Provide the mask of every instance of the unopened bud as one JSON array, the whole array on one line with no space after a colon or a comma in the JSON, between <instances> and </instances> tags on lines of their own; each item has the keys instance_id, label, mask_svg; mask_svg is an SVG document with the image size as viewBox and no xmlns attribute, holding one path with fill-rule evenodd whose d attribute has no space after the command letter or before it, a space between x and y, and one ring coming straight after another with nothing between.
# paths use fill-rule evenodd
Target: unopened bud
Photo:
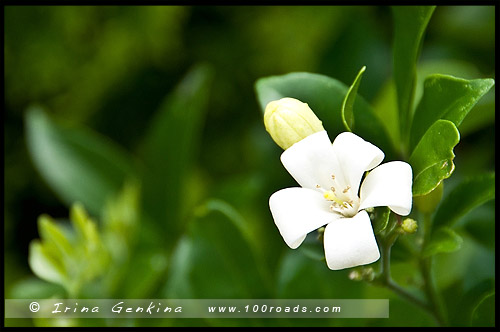
<instances>
[{"instance_id":1,"label":"unopened bud","mask_svg":"<svg viewBox=\"0 0 500 332\"><path fill-rule=\"evenodd\" d=\"M294 144L300 141L310 135L324 130L321 122L307 104L293 98L283 98L267 104L264 115L264 121L265 127L273 139L279 146L285 150Z\"/></svg>"},{"instance_id":2,"label":"unopened bud","mask_svg":"<svg viewBox=\"0 0 500 332\"><path fill-rule=\"evenodd\" d=\"M418 227L418 226L417 222L413 219L409 218L405 218L407 219L404 219L401 225L401 229L404 233L408 234L412 234L416 232Z\"/></svg>"}]
</instances>

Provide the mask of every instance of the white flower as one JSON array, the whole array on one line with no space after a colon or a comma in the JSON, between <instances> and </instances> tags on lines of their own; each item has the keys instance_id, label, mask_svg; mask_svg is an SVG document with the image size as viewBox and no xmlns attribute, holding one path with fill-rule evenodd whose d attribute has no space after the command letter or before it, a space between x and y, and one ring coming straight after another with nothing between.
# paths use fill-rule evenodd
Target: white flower
<instances>
[{"instance_id":1,"label":"white flower","mask_svg":"<svg viewBox=\"0 0 500 332\"><path fill-rule=\"evenodd\" d=\"M337 270L372 263L378 260L380 255L368 213L364 210L372 207L387 206L394 212L402 216L410 214L412 203L412 170L410 164L400 161L387 162L379 166L385 154L376 146L349 132L340 133L332 144L325 130L309 136L293 145L282 153L281 160L285 168L302 187L285 188L270 196L269 205L275 222L286 244L293 249L297 248L303 241L308 233L326 225L324 233L324 247L327 264L330 269ZM360 186L364 173L371 170L366 176Z\"/></svg>"}]
</instances>

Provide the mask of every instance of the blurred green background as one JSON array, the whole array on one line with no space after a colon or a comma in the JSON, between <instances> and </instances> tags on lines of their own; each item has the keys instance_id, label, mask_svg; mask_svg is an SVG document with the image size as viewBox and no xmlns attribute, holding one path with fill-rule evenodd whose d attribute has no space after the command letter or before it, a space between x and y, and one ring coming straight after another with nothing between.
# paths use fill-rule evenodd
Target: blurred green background
<instances>
[{"instance_id":1,"label":"blurred green background","mask_svg":"<svg viewBox=\"0 0 500 332\"><path fill-rule=\"evenodd\" d=\"M350 280L347 271L331 271L318 259L313 233L299 250L289 250L279 235L268 208L268 198L276 190L296 184L279 162L280 150L265 131L254 88L255 81L262 77L300 71L324 74L350 85L362 65L367 67L359 92L371 104L383 104L384 88L392 74L392 18L390 8L383 6L261 6L191 6L181 7L131 6L4 6L5 103L4 120L4 268L6 298L67 297L63 288L36 278L28 265L29 242L39 237L36 218L45 213L57 219L68 219L71 199L62 195L35 165L27 144L27 110L36 103L53 121L64 121L64 128L85 128L131 157L133 168L145 169L143 163L154 169L150 176L140 177L141 212L128 251L129 258L112 273L124 274L108 284L86 285L82 297L101 295L130 298L391 298L390 319L297 320L182 320L78 321L78 325L247 325L420 326L435 325L430 316L386 290ZM495 8L491 6L438 6L428 26L419 63L419 80L431 73L454 74L465 79L495 77ZM437 259L436 278L450 311L450 321L455 325L467 325L471 316L478 325L488 325L489 319L475 318L474 308L487 300L494 280L494 203L489 203L462 218L460 233L465 239L463 248L453 254L441 254ZM474 108L460 128L461 140L455 151L456 173L445 182L445 191L469 175L494 170L494 88ZM162 132L162 114L175 107L182 113L184 103L201 114L178 121L191 130ZM398 246L394 247L393 277L406 287L418 287L417 269L402 258L398 264ZM180 173L178 180L161 178L163 164ZM82 202L99 224L106 214ZM10 325L53 324L58 323L11 320ZM169 188L158 197L153 186L156 181ZM66 183L75 193L80 183ZM201 100L194 106L185 99ZM167 210L165 219L154 217L162 214ZM178 157L178 165L168 166Z\"/></svg>"}]
</instances>

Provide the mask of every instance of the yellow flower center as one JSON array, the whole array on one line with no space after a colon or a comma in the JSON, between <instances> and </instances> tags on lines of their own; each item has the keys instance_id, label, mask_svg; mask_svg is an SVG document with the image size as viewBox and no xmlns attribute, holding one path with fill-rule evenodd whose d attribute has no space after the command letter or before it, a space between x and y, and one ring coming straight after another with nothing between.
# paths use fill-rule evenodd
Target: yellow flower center
<instances>
[{"instance_id":1,"label":"yellow flower center","mask_svg":"<svg viewBox=\"0 0 500 332\"><path fill-rule=\"evenodd\" d=\"M330 210L333 212L339 213L346 217L352 217L357 214L359 205L359 198L356 193L352 193L351 187L348 185L342 188L338 183L334 175L331 176L333 183L329 190L325 190L319 185L315 186L323 192L323 196L327 201L331 201ZM338 188L343 190L337 190Z\"/></svg>"}]
</instances>

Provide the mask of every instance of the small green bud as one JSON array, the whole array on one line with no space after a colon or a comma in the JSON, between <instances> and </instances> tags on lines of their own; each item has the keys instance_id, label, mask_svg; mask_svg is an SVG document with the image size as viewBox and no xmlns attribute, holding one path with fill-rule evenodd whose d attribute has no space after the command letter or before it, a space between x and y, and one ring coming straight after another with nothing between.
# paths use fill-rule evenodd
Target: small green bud
<instances>
[{"instance_id":1,"label":"small green bud","mask_svg":"<svg viewBox=\"0 0 500 332\"><path fill-rule=\"evenodd\" d=\"M409 218L405 218L407 219L404 219L401 225L401 230L404 232L402 233L411 234L416 233L418 226L417 222L413 219Z\"/></svg>"},{"instance_id":2,"label":"small green bud","mask_svg":"<svg viewBox=\"0 0 500 332\"><path fill-rule=\"evenodd\" d=\"M300 141L310 135L324 130L321 122L307 104L293 98L283 98L267 104L264 115L264 121L265 127L273 139L279 146L285 150L294 144Z\"/></svg>"}]
</instances>

